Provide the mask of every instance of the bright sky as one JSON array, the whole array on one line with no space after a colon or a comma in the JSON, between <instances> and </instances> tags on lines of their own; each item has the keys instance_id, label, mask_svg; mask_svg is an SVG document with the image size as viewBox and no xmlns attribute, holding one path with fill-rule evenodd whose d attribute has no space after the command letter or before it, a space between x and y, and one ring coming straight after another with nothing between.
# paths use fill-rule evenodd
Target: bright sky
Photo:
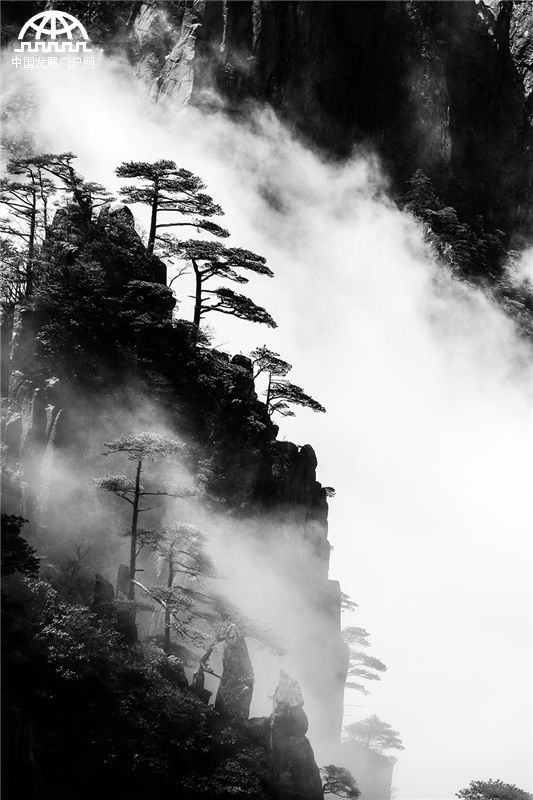
<instances>
[{"instance_id":1,"label":"bright sky","mask_svg":"<svg viewBox=\"0 0 533 800\"><path fill-rule=\"evenodd\" d=\"M29 122L44 149L77 151L83 174L112 186L112 170L121 160L171 158L201 175L226 211L225 223L234 234L232 242L266 255L276 278L251 280L249 294L271 312L280 325L275 332L224 318L215 320L217 346L242 353L264 342L295 365L291 377L328 407L326 416L304 411L282 424L282 435L301 444L311 442L319 457L319 479L338 490L330 506L330 538L334 548L331 573L360 606L348 623L369 629L374 651L390 668L368 698L347 692L347 704L365 704L363 709L347 707L347 722L374 712L400 732L406 747L395 768L394 781L400 800L446 800L472 779L498 778L532 790L531 767L531 494L532 460L530 378L526 371L527 355L504 316L479 293L459 287L433 265L416 224L390 206L379 190L384 181L375 162L361 158L340 168L325 164L291 138L268 113L261 117L254 135L217 118L168 109L153 121L129 73L120 79L103 61L93 73L24 75L24 80L39 80L40 110ZM4 88L8 95L20 91L21 73ZM274 197L280 213L265 201Z\"/></svg>"}]
</instances>

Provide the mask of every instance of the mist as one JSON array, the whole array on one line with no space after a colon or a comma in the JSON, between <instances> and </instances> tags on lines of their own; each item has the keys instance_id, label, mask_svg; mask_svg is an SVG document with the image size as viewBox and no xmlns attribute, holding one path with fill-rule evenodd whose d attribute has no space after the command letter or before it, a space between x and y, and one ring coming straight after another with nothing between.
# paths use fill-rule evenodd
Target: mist
<instances>
[{"instance_id":1,"label":"mist","mask_svg":"<svg viewBox=\"0 0 533 800\"><path fill-rule=\"evenodd\" d=\"M5 89L7 105L16 97L32 95L31 111L11 118L41 151L75 151L81 173L116 190L113 170L121 161L169 158L200 175L226 215L223 221L233 234L229 242L263 254L276 277L251 279L249 295L271 312L280 327L272 331L221 316L213 320L215 347L243 354L263 342L295 366L290 377L327 407L326 416L303 410L281 422L281 438L314 445L319 461L319 479L338 491L330 506L331 575L360 606L345 622L369 629L374 652L389 668L368 698L347 690L346 723L376 713L400 732L406 748L395 767L394 780L399 800L441 800L473 780L496 777L531 790L532 712L530 490L532 472L530 352L505 314L480 290L457 282L435 258L418 223L387 198L387 179L373 153L355 151L349 161L334 164L304 146L268 109L256 108L248 120L230 121L221 114L147 103L147 91L125 65L101 57L94 72L16 74ZM179 316L189 317L187 276L172 285L180 299ZM235 593L246 597L245 569L235 568ZM238 549L244 566L256 558ZM134 208L140 227L147 220ZM523 256L524 274L532 257Z\"/></svg>"}]
</instances>

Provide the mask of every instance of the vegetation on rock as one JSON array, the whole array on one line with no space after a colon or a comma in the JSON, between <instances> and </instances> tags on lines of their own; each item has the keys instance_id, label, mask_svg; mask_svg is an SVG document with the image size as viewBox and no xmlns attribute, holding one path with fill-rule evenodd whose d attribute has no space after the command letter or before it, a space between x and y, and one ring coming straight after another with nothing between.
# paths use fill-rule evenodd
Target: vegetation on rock
<instances>
[{"instance_id":1,"label":"vegetation on rock","mask_svg":"<svg viewBox=\"0 0 533 800\"><path fill-rule=\"evenodd\" d=\"M15 498L38 490L32 483L43 480L42 459L55 448L87 478L100 455L133 463L133 474L122 468L92 480L102 500L84 490L78 493L85 512L89 499L111 511L105 492L131 505L122 534L129 539L129 565L107 564L119 572L116 589L106 577L89 571L90 547L80 539L74 547L77 518L66 531L66 523L37 499L26 505L34 510L28 528L46 554L41 563L20 534L24 519L14 516L4 518L2 566L7 577L3 587L4 682L10 689L4 708L10 767L4 774L6 792L34 799L49 794L59 798L126 797L158 798L173 790L189 800L204 797L280 798L269 754L268 717L259 734L247 719L228 719L228 698L213 711L203 677L215 674L209 661L215 647L231 636L241 643L248 636L279 655L286 645L277 633L233 607L209 582L217 574L201 530L177 516L163 519L162 502L198 493L205 508L233 516L260 512L274 502L290 465L285 465L267 405L256 398L252 361L209 349L209 338L193 323L175 317L176 299L163 281L167 266L159 256L197 258L205 281L215 277L245 284L245 271L271 276L263 258L247 250L191 241L179 244L155 235L153 253L139 238L129 208L105 201L104 189L83 179L73 168L73 153L30 157L28 170L42 169L49 195L42 196L24 172L24 208L19 219L10 206L15 180L5 187L10 230L4 230L3 305L10 321L21 319L13 336L13 362L17 370L7 406L11 427L6 484ZM201 180L160 161L157 182L131 189L131 201L151 201L157 216L171 210L177 218L192 207L178 196L178 186L193 193L198 213L217 214L219 209L201 193ZM269 314L246 297L223 287L212 291L201 286L200 311L216 310L275 325ZM129 429L119 416L135 418L148 403L165 417L165 433ZM315 480L311 459L305 478L311 486L307 514L325 515L326 493ZM162 609L162 632L138 637L136 627L142 611ZM164 474L164 464L173 458L192 479L190 486L173 485ZM231 671L229 654L220 683L227 687L242 685ZM302 733L304 764L316 770L310 746ZM106 431L105 453L98 452L91 431ZM202 229L223 237L224 231L206 219ZM26 429L19 420L30 402L31 418ZM143 169L130 165L122 171L138 178ZM80 536L91 527L79 514ZM18 238L13 232L18 225L28 233ZM180 429L180 439L167 432ZM191 678L184 670L197 667Z\"/></svg>"},{"instance_id":2,"label":"vegetation on rock","mask_svg":"<svg viewBox=\"0 0 533 800\"><path fill-rule=\"evenodd\" d=\"M500 780L495 780L491 779L487 781L473 781L465 788L456 793L456 797L461 798L461 800L531 800L533 795L519 788L513 784L504 783Z\"/></svg>"},{"instance_id":3,"label":"vegetation on rock","mask_svg":"<svg viewBox=\"0 0 533 800\"><path fill-rule=\"evenodd\" d=\"M346 687L350 689L355 689L365 694L369 693L365 685L353 680L353 678L373 681L380 680L380 676L378 673L386 671L387 667L377 658L369 655L359 648L363 647L367 648L371 646L368 638L370 634L363 628L352 626L343 629L342 633L343 639L348 646L349 662Z\"/></svg>"},{"instance_id":4,"label":"vegetation on rock","mask_svg":"<svg viewBox=\"0 0 533 800\"><path fill-rule=\"evenodd\" d=\"M328 765L321 768L321 774L323 782L322 788L324 796L332 795L349 800L356 800L361 794L357 786L357 784L353 776L347 769L333 765Z\"/></svg>"},{"instance_id":5,"label":"vegetation on rock","mask_svg":"<svg viewBox=\"0 0 533 800\"><path fill-rule=\"evenodd\" d=\"M367 718L346 726L345 730L348 742L356 742L378 752L382 753L383 751L393 749L400 750L404 749L399 733L388 724L379 719L377 715L374 714Z\"/></svg>"}]
</instances>

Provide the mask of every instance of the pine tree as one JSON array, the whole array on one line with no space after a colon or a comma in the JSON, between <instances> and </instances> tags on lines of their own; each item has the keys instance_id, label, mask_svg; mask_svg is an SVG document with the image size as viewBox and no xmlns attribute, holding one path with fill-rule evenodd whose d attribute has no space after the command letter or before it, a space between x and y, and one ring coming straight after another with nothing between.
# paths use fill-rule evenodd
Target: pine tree
<instances>
[{"instance_id":1,"label":"pine tree","mask_svg":"<svg viewBox=\"0 0 533 800\"><path fill-rule=\"evenodd\" d=\"M41 172L45 172L57 179L56 188L70 193L73 200L78 206L82 214L82 218L87 228L91 220L93 209L110 201L113 197L104 186L94 181L88 181L74 168L73 161L78 157L70 151L57 154L49 153L31 157L31 164Z\"/></svg>"},{"instance_id":2,"label":"pine tree","mask_svg":"<svg viewBox=\"0 0 533 800\"><path fill-rule=\"evenodd\" d=\"M295 416L290 406L291 404L309 408L314 411L324 413L325 409L320 403L307 394L298 386L288 381L285 377L292 368L291 364L282 359L279 354L264 345L249 353L254 367L254 379L263 373L268 373L268 382L265 394L267 410L271 416L275 411L284 416Z\"/></svg>"},{"instance_id":3,"label":"pine tree","mask_svg":"<svg viewBox=\"0 0 533 800\"><path fill-rule=\"evenodd\" d=\"M158 434L144 432L144 433L120 436L104 444L108 449L103 455L118 454L125 454L128 460L135 462L135 474L133 478L123 475L107 475L92 481L98 489L107 491L128 502L132 507L132 517L129 533L131 537L130 548L129 575L130 582L129 586L128 599L132 601L135 599L135 578L137 571L137 558L142 548L148 543L145 529L139 529L139 515L149 509L139 507L143 498L149 496L178 496L180 493L164 490L146 491L140 482L144 462L156 460L178 455L182 452L183 445L174 439Z\"/></svg>"},{"instance_id":4,"label":"pine tree","mask_svg":"<svg viewBox=\"0 0 533 800\"><path fill-rule=\"evenodd\" d=\"M386 665L377 658L369 655L359 648L363 647L367 648L371 646L368 640L369 634L365 629L357 627L348 627L343 629L342 634L343 639L348 646L349 656L348 679L346 685L347 688L355 689L365 694L369 693L364 685L350 679L355 678L374 681L380 680L379 673L387 670Z\"/></svg>"},{"instance_id":5,"label":"pine tree","mask_svg":"<svg viewBox=\"0 0 533 800\"><path fill-rule=\"evenodd\" d=\"M399 732L393 729L390 724L383 722L374 714L367 718L346 726L345 730L349 741L357 742L371 749L381 753L385 750L393 749L400 750L405 750L400 738Z\"/></svg>"},{"instance_id":6,"label":"pine tree","mask_svg":"<svg viewBox=\"0 0 533 800\"><path fill-rule=\"evenodd\" d=\"M223 214L222 210L211 197L203 192L205 186L201 179L187 170L177 167L174 161L163 159L152 163L131 161L122 163L115 171L118 176L136 181L136 184L121 187L120 192L127 202L149 205L151 212L147 249L149 255L154 252L157 240L165 241L165 237L158 236L158 230L165 228L189 226L202 229L220 237L229 236L228 231L206 218ZM188 220L168 218L167 214L190 217Z\"/></svg>"},{"instance_id":7,"label":"pine tree","mask_svg":"<svg viewBox=\"0 0 533 800\"><path fill-rule=\"evenodd\" d=\"M212 602L204 584L205 578L214 575L214 566L205 549L206 538L195 526L179 523L165 526L153 535L151 549L166 565L166 587L141 587L164 608L164 639L163 648L166 654L171 654L171 633L173 629L179 634L180 639L187 638L197 643L203 643L205 638L194 626L194 618L206 617L206 612L201 612L201 606Z\"/></svg>"},{"instance_id":8,"label":"pine tree","mask_svg":"<svg viewBox=\"0 0 533 800\"><path fill-rule=\"evenodd\" d=\"M167 239L167 245L172 248L173 254L191 263L195 278L194 310L193 323L199 327L202 317L213 311L231 315L250 321L266 324L270 327L276 327L276 323L265 309L255 304L252 300L225 287L220 287L211 290L206 288L206 284L214 278L226 280L240 284L248 284L249 278L242 272L249 272L273 278L273 273L266 265L265 258L246 249L235 247L227 247L219 242L211 242L200 240L192 240L171 242Z\"/></svg>"},{"instance_id":9,"label":"pine tree","mask_svg":"<svg viewBox=\"0 0 533 800\"><path fill-rule=\"evenodd\" d=\"M289 405L298 405L312 410L316 412L325 413L326 409L317 401L309 395L300 387L284 379L278 380L270 380L268 390L268 409L271 416L275 411L284 416L294 416L294 413Z\"/></svg>"},{"instance_id":10,"label":"pine tree","mask_svg":"<svg viewBox=\"0 0 533 800\"><path fill-rule=\"evenodd\" d=\"M355 800L361 795L353 775L347 769L331 764L321 768L320 771L323 782L322 791L324 795L334 795L345 800Z\"/></svg>"},{"instance_id":11,"label":"pine tree","mask_svg":"<svg viewBox=\"0 0 533 800\"><path fill-rule=\"evenodd\" d=\"M13 236L24 243L23 251L26 263L24 292L27 297L32 293L34 267L37 249L47 231L48 219L48 202L50 197L56 190L54 183L43 175L43 169L32 157L23 159L13 159L7 163L7 172L13 176L21 176L17 179L11 178L0 178L0 203L7 208L8 217L0 220L0 231L13 239Z\"/></svg>"}]
</instances>

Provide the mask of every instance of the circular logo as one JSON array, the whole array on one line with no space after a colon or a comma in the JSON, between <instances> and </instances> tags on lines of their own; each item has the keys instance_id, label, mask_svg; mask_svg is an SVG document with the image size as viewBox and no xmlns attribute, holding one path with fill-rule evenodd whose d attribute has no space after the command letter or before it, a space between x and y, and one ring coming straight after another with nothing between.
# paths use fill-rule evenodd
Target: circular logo
<instances>
[{"instance_id":1,"label":"circular logo","mask_svg":"<svg viewBox=\"0 0 533 800\"><path fill-rule=\"evenodd\" d=\"M51 10L39 13L26 22L19 34L18 39L22 40L29 31L34 32L36 41L42 38L47 38L55 40L60 36L66 36L68 40L72 40L74 32L81 35L85 40L89 39L86 29L75 17L68 13Z\"/></svg>"}]
</instances>

